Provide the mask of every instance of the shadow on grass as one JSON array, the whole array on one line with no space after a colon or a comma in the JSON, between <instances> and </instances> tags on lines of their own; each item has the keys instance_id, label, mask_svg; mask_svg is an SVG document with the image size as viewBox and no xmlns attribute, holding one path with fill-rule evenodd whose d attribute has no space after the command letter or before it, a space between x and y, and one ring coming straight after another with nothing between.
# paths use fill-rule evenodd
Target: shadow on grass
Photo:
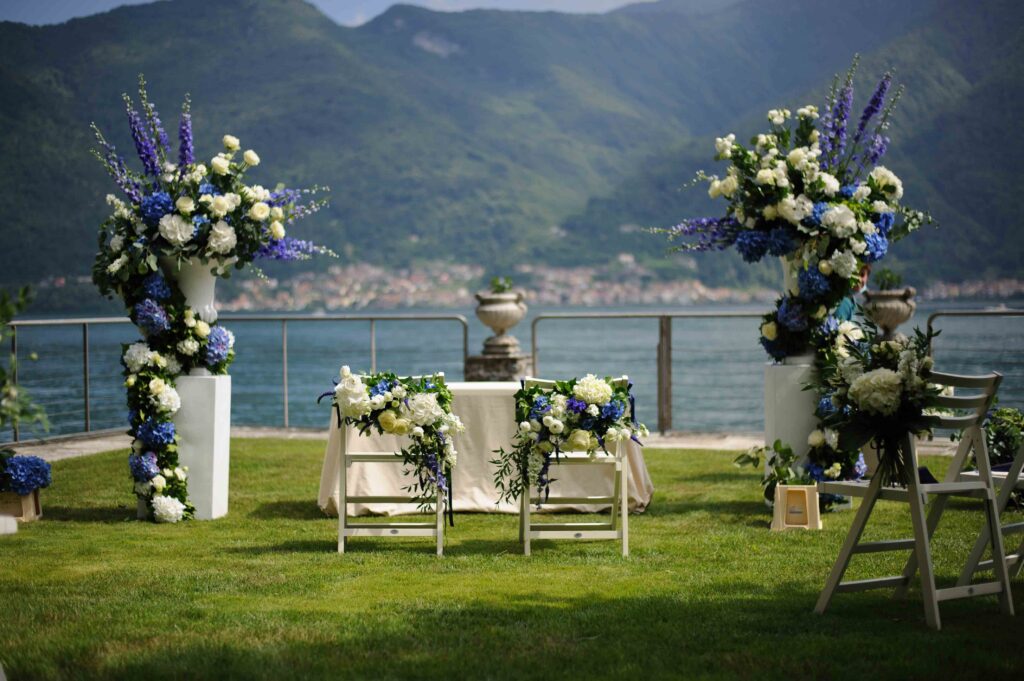
<instances>
[{"instance_id":1,"label":"shadow on grass","mask_svg":"<svg viewBox=\"0 0 1024 681\"><path fill-rule=\"evenodd\" d=\"M1001 678L1024 663L1018 628L991 604L947 606L944 612L945 630L939 634L925 628L919 599L891 600L886 593L848 595L824 617L811 614L817 594L796 583L784 583L772 589L746 582L717 585L715 595L659 595L610 598L596 595L561 597L546 591L510 594L496 600L486 593L465 594L455 589L448 599L411 599L400 606L346 614L328 611L303 611L303 620L292 622L292 610L261 611L267 624L289 622L272 638L177 641L172 665L167 664L165 649L146 649L118 661L118 674L128 678L443 678L563 678L624 679L696 678L941 678L956 670L956 678Z\"/></svg>"},{"instance_id":2,"label":"shadow on grass","mask_svg":"<svg viewBox=\"0 0 1024 681\"><path fill-rule=\"evenodd\" d=\"M235 547L227 547L226 552L256 556L272 553L327 553L336 552L337 548L336 538L332 536L321 539L297 540L286 541L278 544Z\"/></svg>"},{"instance_id":3,"label":"shadow on grass","mask_svg":"<svg viewBox=\"0 0 1024 681\"><path fill-rule=\"evenodd\" d=\"M109 507L78 507L56 506L47 505L43 507L44 518L49 521L69 522L85 522L118 523L136 520L136 507L113 506Z\"/></svg>"},{"instance_id":4,"label":"shadow on grass","mask_svg":"<svg viewBox=\"0 0 1024 681\"><path fill-rule=\"evenodd\" d=\"M323 519L327 517L318 507L314 500L305 499L297 500L284 500L262 503L254 510L249 513L249 517L257 519L289 519L300 520Z\"/></svg>"}]
</instances>

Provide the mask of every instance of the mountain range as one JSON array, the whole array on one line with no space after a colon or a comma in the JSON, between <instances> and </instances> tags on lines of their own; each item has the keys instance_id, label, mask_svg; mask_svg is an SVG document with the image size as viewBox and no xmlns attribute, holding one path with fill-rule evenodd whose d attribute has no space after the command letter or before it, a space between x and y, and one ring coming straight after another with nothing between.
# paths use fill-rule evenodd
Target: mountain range
<instances>
[{"instance_id":1,"label":"mountain range","mask_svg":"<svg viewBox=\"0 0 1024 681\"><path fill-rule=\"evenodd\" d=\"M399 266L426 260L476 262L499 274L522 262L557 265L604 264L629 251L659 277L698 277L707 283L737 285L773 282L779 275L771 265L749 268L730 255L666 256L665 242L644 230L719 211L700 188L683 188L698 168L715 172L713 138L733 131L742 140L766 128L765 110L823 102L828 83L858 53L862 55L857 101L862 107L879 76L890 67L907 87L891 132L893 144L885 163L905 179L907 203L932 212L939 225L898 244L888 262L913 282L1021 276L1024 245L1013 197L1024 176L1015 162L1024 143L1015 132L1021 106L1023 4L1009 0L843 0L661 0L600 15L490 11L442 13L399 4L358 29L339 26L302 0L163 0L45 27L0 22L0 168L6 241L0 254L1 284L88 273L111 184L89 153L93 120L122 151L131 149L120 93L132 90L140 71L170 130L183 94L191 93L198 152L212 157L224 132L234 134L264 159L252 176L265 185L330 185L331 206L292 230L333 248L343 261Z\"/></svg>"}]
</instances>

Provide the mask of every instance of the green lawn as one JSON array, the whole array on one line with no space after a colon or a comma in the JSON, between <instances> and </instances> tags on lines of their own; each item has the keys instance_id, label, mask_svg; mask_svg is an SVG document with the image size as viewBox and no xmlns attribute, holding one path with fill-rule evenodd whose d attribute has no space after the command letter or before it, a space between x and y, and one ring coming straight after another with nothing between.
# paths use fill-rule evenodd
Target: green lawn
<instances>
[{"instance_id":1,"label":"green lawn","mask_svg":"<svg viewBox=\"0 0 1024 681\"><path fill-rule=\"evenodd\" d=\"M646 459L658 491L649 512L631 518L631 558L623 560L615 543L538 542L530 559L518 552L516 519L508 515L458 515L442 560L434 557L431 540L355 538L347 555L336 555L336 520L322 517L315 504L323 445L317 441L237 440L233 443L231 514L224 520L162 527L136 521L122 452L55 463L54 485L43 494L44 518L0 539L0 660L9 678L444 678L889 678L999 678L1024 669L1024 620L1001 616L994 598L949 602L942 609L944 631L927 630L917 590L909 600L892 600L887 591L837 595L831 610L820 618L811 609L853 515L827 515L823 532L770 533L754 472L734 469L729 452L649 451ZM983 516L963 504L949 511L935 543L936 569L943 583L952 583ZM882 503L868 537L910 536L904 506ZM871 554L854 559L850 578L895 574L903 554ZM1024 610L1024 580L1016 581L1016 610Z\"/></svg>"}]
</instances>

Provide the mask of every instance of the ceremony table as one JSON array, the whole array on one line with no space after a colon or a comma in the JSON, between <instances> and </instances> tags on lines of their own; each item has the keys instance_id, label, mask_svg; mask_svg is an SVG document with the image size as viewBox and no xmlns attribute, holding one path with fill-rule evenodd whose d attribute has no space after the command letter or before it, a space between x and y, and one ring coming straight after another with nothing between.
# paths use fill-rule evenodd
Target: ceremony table
<instances>
[{"instance_id":1,"label":"ceremony table","mask_svg":"<svg viewBox=\"0 0 1024 681\"><path fill-rule=\"evenodd\" d=\"M519 513L519 504L497 503L498 494L493 481L495 468L489 461L495 458L494 449L510 447L517 430L514 395L520 387L519 382L456 382L448 384L453 396L452 411L461 418L466 428L464 433L454 438L458 455L452 482L453 506L455 511ZM399 496L414 480L403 475L403 465L386 463L356 463L348 470L347 491L351 496ZM568 466L560 468L553 463L551 469L552 495L571 496L591 496L610 493L613 484L614 466ZM341 434L336 414L333 410L330 419L329 438L324 457L318 503L325 513L336 516L338 501L338 469ZM642 512L651 501L653 484L647 470L641 448L636 442L628 441L618 445L624 447L629 471L629 507L632 512ZM350 450L364 452L398 451L408 438L389 435L362 435L350 427L348 441ZM350 504L349 515L381 514L390 515L417 512L414 505L382 504ZM544 505L543 510L594 512L602 509L596 506Z\"/></svg>"}]
</instances>

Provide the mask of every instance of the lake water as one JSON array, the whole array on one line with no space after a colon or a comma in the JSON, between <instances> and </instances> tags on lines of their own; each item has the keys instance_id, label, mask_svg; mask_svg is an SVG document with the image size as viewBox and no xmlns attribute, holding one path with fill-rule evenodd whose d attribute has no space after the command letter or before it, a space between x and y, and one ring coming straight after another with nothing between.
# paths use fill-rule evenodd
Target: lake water
<instances>
[{"instance_id":1,"label":"lake water","mask_svg":"<svg viewBox=\"0 0 1024 681\"><path fill-rule=\"evenodd\" d=\"M756 342L758 319L678 319L673 322L673 430L727 432L761 431L763 424L763 367L766 357ZM629 375L634 382L639 417L653 429L657 425L656 390L657 319L625 320L548 320L538 324L539 376L565 378L591 372L601 375ZM360 371L370 369L369 322L288 322L289 418L291 426L318 427L326 425L330 407L316 404L316 396L330 389L342 363ZM49 411L50 436L84 430L82 342L81 327L24 328L19 332L20 384ZM1005 377L1000 393L1002 405L1024 408L1024 318L940 318L935 325L943 330L934 347L937 364L941 370L966 373L999 370ZM273 426L284 425L281 323L223 320L235 332L237 358L232 368L233 392L232 416L234 424ZM409 374L443 371L451 382L463 379L461 326L453 321L376 322L377 368ZM124 426L126 411L119 358L120 344L137 339L133 326L126 324L90 327L90 413L92 430ZM663 311L641 308L531 309L528 318L514 330L527 353L530 345L530 320L539 313ZM469 309L420 311L463 314L470 322L469 352L478 354L487 331ZM759 307L717 306L676 308L671 311L761 311ZM922 306L911 323L923 326L935 306ZM22 430L21 439L47 435L40 428ZM942 309L982 307L970 305L942 305ZM35 363L25 359L31 351L40 357ZM10 431L0 436L9 441Z\"/></svg>"}]
</instances>

